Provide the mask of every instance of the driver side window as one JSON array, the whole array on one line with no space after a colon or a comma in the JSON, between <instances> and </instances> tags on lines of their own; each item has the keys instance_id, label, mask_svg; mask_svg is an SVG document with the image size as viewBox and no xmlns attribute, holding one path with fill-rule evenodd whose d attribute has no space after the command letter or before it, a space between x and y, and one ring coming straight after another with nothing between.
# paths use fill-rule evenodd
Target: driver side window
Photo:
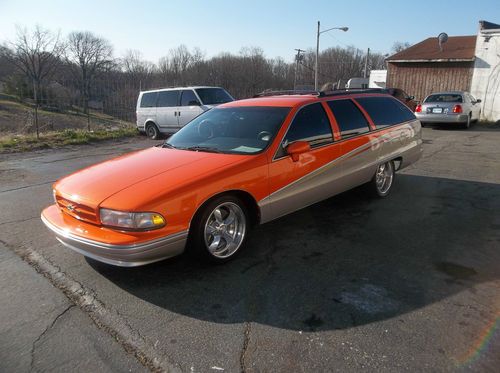
<instances>
[{"instance_id":1,"label":"driver side window","mask_svg":"<svg viewBox=\"0 0 500 373\"><path fill-rule=\"evenodd\" d=\"M312 149L333 142L333 135L329 120L321 104L316 102L315 104L309 105L303 108L298 112L293 120L283 141L282 146L285 147L289 144L296 141L308 141Z\"/></svg>"},{"instance_id":2,"label":"driver side window","mask_svg":"<svg viewBox=\"0 0 500 373\"><path fill-rule=\"evenodd\" d=\"M280 146L276 155L276 158L280 158L286 156L286 147L290 144L296 141L308 141L312 149L333 142L333 135L330 122L320 102L303 107L295 116Z\"/></svg>"}]
</instances>

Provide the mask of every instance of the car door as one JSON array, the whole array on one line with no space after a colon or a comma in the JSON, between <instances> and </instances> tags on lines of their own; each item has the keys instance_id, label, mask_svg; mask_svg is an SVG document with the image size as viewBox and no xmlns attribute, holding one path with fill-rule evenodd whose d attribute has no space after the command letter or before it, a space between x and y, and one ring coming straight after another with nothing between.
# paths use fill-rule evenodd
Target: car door
<instances>
[{"instance_id":1,"label":"car door","mask_svg":"<svg viewBox=\"0 0 500 373\"><path fill-rule=\"evenodd\" d=\"M201 108L201 104L198 98L195 94L193 90L189 89L190 90L182 90L180 104L178 112L178 123L179 127L182 127L203 112L203 109Z\"/></svg>"},{"instance_id":2,"label":"car door","mask_svg":"<svg viewBox=\"0 0 500 373\"><path fill-rule=\"evenodd\" d=\"M337 192L337 187L335 182L341 175L340 167L336 165L335 160L340 156L340 148L333 140L333 134L331 124L325 109L321 103L313 103L298 110L279 146L278 150L269 164L269 177L270 191L269 202L271 213L274 218L284 215L329 197ZM307 141L311 147L311 151L301 154L295 162L286 152L287 146L297 141Z\"/></svg>"},{"instance_id":3,"label":"car door","mask_svg":"<svg viewBox=\"0 0 500 373\"><path fill-rule=\"evenodd\" d=\"M179 127L178 117L177 113L179 108L179 98L180 90L168 90L166 91L159 91L158 95L156 117L157 115L157 123L160 128L161 132L176 131Z\"/></svg>"},{"instance_id":4,"label":"car door","mask_svg":"<svg viewBox=\"0 0 500 373\"><path fill-rule=\"evenodd\" d=\"M342 191L350 189L363 183L369 181L375 172L379 150L375 139L370 133L370 126L367 119L355 103L350 99L339 99L330 101L328 103L340 132L341 140L340 142L342 158L340 162L342 166L342 176L339 182L339 187Z\"/></svg>"}]
</instances>

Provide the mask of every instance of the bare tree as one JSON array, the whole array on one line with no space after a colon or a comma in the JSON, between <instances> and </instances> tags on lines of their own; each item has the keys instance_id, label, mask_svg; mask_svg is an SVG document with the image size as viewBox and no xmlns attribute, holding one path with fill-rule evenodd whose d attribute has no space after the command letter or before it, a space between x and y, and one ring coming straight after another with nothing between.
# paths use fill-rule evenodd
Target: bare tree
<instances>
[{"instance_id":1,"label":"bare tree","mask_svg":"<svg viewBox=\"0 0 500 373\"><path fill-rule=\"evenodd\" d=\"M410 47L412 45L408 42L400 42L398 41L393 44L392 49L391 49L394 54L397 53L401 52L401 51L406 49Z\"/></svg>"},{"instance_id":2,"label":"bare tree","mask_svg":"<svg viewBox=\"0 0 500 373\"><path fill-rule=\"evenodd\" d=\"M156 66L151 62L144 60L140 51L134 50L127 50L124 55L121 59L121 65L123 70L127 76L131 79L133 84L140 90L144 88L148 87L153 76L156 71Z\"/></svg>"},{"instance_id":3,"label":"bare tree","mask_svg":"<svg viewBox=\"0 0 500 373\"><path fill-rule=\"evenodd\" d=\"M86 31L82 32L72 32L68 37L68 52L67 59L75 68L74 70L80 83L80 88L84 106L84 112L87 116L87 121L88 129L90 132L90 122L89 103L93 81L98 72L107 69L112 62L113 49L110 43L106 40L97 36L90 32Z\"/></svg>"},{"instance_id":4,"label":"bare tree","mask_svg":"<svg viewBox=\"0 0 500 373\"><path fill-rule=\"evenodd\" d=\"M4 49L2 53L6 53L6 57L21 71L33 86L33 93L35 104L35 124L37 139L39 139L38 110L40 99L40 95L42 84L46 82L52 75L60 63L60 58L64 51L65 45L60 41L59 34L55 34L37 25L31 32L25 28L17 27L17 35L15 41L11 44L12 50Z\"/></svg>"}]
</instances>

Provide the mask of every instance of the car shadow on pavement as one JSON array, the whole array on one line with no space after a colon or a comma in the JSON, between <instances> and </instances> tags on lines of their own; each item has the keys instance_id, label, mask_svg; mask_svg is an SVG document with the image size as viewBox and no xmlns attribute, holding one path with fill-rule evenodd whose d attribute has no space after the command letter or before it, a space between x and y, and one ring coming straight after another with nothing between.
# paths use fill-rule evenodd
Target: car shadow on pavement
<instances>
[{"instance_id":1,"label":"car shadow on pavement","mask_svg":"<svg viewBox=\"0 0 500 373\"><path fill-rule=\"evenodd\" d=\"M425 127L433 130L444 131L460 131L481 132L485 132L500 131L500 120L499 123L471 123L470 128L465 128L461 126L454 124L445 124L447 123L439 124L426 124Z\"/></svg>"},{"instance_id":2,"label":"car shadow on pavement","mask_svg":"<svg viewBox=\"0 0 500 373\"><path fill-rule=\"evenodd\" d=\"M353 190L254 229L247 245L238 258L228 264L215 266L192 262L184 257L168 260L143 267L127 269L110 266L88 259L88 263L100 274L134 296L173 312L193 318L219 323L254 322L291 330L319 330L342 329L395 317L426 306L481 283L498 278L500 258L500 221L497 212L500 208L500 185L420 176L398 175L391 195L385 199L366 198L363 188Z\"/></svg>"}]
</instances>

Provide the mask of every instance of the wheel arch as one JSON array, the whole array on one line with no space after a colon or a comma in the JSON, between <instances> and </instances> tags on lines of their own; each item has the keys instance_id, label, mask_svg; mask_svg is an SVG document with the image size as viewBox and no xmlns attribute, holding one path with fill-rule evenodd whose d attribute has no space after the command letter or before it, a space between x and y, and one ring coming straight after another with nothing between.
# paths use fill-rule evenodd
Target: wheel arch
<instances>
[{"instance_id":1,"label":"wheel arch","mask_svg":"<svg viewBox=\"0 0 500 373\"><path fill-rule=\"evenodd\" d=\"M159 128L157 124L156 124L154 120L150 119L148 119L145 121L144 128L146 129L148 125L152 125L156 126L156 127L159 131Z\"/></svg>"},{"instance_id":2,"label":"wheel arch","mask_svg":"<svg viewBox=\"0 0 500 373\"><path fill-rule=\"evenodd\" d=\"M239 199L244 203L248 213L250 216L250 222L252 226L258 225L260 222L261 212L260 214L260 209L253 195L246 191L238 189L231 189L213 195L208 198L202 203L197 207L196 211L193 216L190 223L191 228L192 223L199 215L210 202L217 198L224 196L233 196Z\"/></svg>"}]
</instances>

